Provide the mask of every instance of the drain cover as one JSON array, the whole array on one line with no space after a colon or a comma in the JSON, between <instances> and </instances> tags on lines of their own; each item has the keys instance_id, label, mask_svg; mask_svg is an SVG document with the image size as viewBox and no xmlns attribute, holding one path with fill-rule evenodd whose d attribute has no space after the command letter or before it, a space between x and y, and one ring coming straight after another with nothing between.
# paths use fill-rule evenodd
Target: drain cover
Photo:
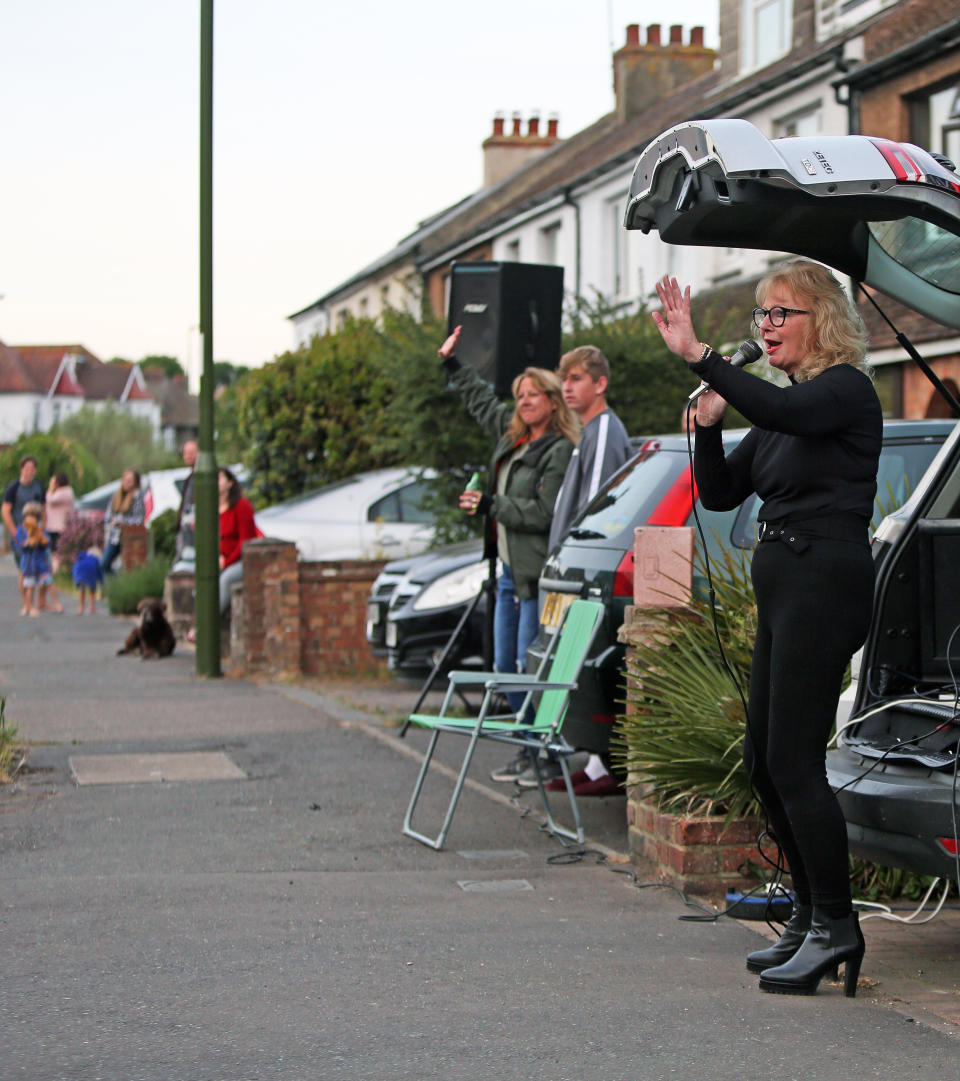
<instances>
[{"instance_id":1,"label":"drain cover","mask_svg":"<svg viewBox=\"0 0 960 1081\"><path fill-rule=\"evenodd\" d=\"M70 766L77 784L82 785L243 779L247 776L224 752L182 752L170 753L95 755L76 755L70 757Z\"/></svg>"},{"instance_id":2,"label":"drain cover","mask_svg":"<svg viewBox=\"0 0 960 1081\"><path fill-rule=\"evenodd\" d=\"M462 880L457 883L463 891L481 893L498 893L528 891L533 890L532 886L527 880L519 879L512 880Z\"/></svg>"}]
</instances>

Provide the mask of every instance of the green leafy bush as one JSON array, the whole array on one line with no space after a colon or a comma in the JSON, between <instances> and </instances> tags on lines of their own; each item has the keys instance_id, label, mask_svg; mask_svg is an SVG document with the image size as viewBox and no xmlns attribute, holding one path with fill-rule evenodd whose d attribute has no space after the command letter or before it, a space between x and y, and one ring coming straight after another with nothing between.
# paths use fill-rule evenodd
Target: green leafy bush
<instances>
[{"instance_id":1,"label":"green leafy bush","mask_svg":"<svg viewBox=\"0 0 960 1081\"><path fill-rule=\"evenodd\" d=\"M125 571L107 577L105 590L108 607L112 614L135 614L138 603L145 597L163 597L164 583L171 565L169 560L154 558L142 566L129 571Z\"/></svg>"},{"instance_id":2,"label":"green leafy bush","mask_svg":"<svg viewBox=\"0 0 960 1081\"><path fill-rule=\"evenodd\" d=\"M19 476L19 462L24 455L32 455L37 461L37 479L45 489L50 478L56 472L65 472L76 495L83 494L102 482L96 461L80 443L63 434L34 432L22 435L9 447L0 453L0 477L5 485Z\"/></svg>"},{"instance_id":3,"label":"green leafy bush","mask_svg":"<svg viewBox=\"0 0 960 1081\"><path fill-rule=\"evenodd\" d=\"M741 761L745 715L742 701L718 653L709 599L694 596L688 611L682 614L665 608L646 612L655 632L636 648L628 665L626 712L613 740L613 754L627 770L649 779L663 808L683 812L739 816L760 812ZM746 554L725 552L711 567L716 592L718 628L730 668L746 694L757 617Z\"/></svg>"},{"instance_id":4,"label":"green leafy bush","mask_svg":"<svg viewBox=\"0 0 960 1081\"><path fill-rule=\"evenodd\" d=\"M172 563L175 553L177 534L177 510L171 508L157 515L151 517L149 529L152 540L152 549L154 558Z\"/></svg>"},{"instance_id":5,"label":"green leafy bush","mask_svg":"<svg viewBox=\"0 0 960 1081\"><path fill-rule=\"evenodd\" d=\"M17 729L7 724L5 714L6 696L1 696L0 701L0 781L6 781L10 779L15 760L18 756L19 749L16 742L17 734Z\"/></svg>"}]
</instances>

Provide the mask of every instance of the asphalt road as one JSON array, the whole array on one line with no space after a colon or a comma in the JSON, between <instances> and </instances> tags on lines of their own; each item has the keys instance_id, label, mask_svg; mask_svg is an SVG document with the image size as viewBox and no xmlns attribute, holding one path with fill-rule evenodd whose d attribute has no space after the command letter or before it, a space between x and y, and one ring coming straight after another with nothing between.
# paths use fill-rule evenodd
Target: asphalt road
<instances>
[{"instance_id":1,"label":"asphalt road","mask_svg":"<svg viewBox=\"0 0 960 1081\"><path fill-rule=\"evenodd\" d=\"M910 1016L867 987L852 1001L830 983L809 999L761 994L742 960L762 940L749 924L682 922L689 910L672 890L644 885L595 853L622 847L622 803L595 800L587 819L598 845L577 860L505 796L503 785L465 792L446 850L438 854L401 835L400 824L416 769L414 732L401 746L377 709L350 708L320 688L197 678L189 651L157 663L115 656L128 625L107 615L19 617L10 556L0 566L0 685L9 721L31 745L25 772L0 792L0 904L4 944L0 983L0 1079L39 1081L451 1081L608 1078L788 1081L952 1077L960 1060L958 1039L933 1014ZM243 772L237 779L202 779L225 762ZM431 795L427 815L441 806Z\"/></svg>"}]
</instances>

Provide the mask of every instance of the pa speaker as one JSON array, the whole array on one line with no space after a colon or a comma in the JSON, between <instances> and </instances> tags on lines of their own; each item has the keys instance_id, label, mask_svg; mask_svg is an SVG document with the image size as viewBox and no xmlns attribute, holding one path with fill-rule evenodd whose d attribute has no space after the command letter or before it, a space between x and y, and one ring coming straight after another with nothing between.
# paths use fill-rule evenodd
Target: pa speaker
<instances>
[{"instance_id":1,"label":"pa speaker","mask_svg":"<svg viewBox=\"0 0 960 1081\"><path fill-rule=\"evenodd\" d=\"M463 329L457 346L457 359L473 368L490 383L499 397L510 397L513 379L527 367L532 366L555 370L560 360L563 267L507 262L465 262L452 265L449 311L449 331L461 324Z\"/></svg>"}]
</instances>

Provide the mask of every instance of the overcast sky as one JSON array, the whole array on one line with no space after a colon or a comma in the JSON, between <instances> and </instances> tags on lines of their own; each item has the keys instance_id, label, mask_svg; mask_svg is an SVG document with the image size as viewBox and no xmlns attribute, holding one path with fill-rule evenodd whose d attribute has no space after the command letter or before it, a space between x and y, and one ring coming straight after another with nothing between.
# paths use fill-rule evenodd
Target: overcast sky
<instances>
[{"instance_id":1,"label":"overcast sky","mask_svg":"<svg viewBox=\"0 0 960 1081\"><path fill-rule=\"evenodd\" d=\"M255 367L293 346L289 317L390 248L426 217L476 190L482 182L482 144L497 111L559 115L561 137L578 131L612 108L611 46L623 45L627 24L676 23L706 26L705 44L717 47L717 0L488 0L476 5L449 0L350 0L218 0L215 13L214 136L214 358ZM0 25L0 147L0 339L8 344L82 344L102 359L173 354L194 373L198 364L199 0L26 0L6 3Z\"/></svg>"}]
</instances>

